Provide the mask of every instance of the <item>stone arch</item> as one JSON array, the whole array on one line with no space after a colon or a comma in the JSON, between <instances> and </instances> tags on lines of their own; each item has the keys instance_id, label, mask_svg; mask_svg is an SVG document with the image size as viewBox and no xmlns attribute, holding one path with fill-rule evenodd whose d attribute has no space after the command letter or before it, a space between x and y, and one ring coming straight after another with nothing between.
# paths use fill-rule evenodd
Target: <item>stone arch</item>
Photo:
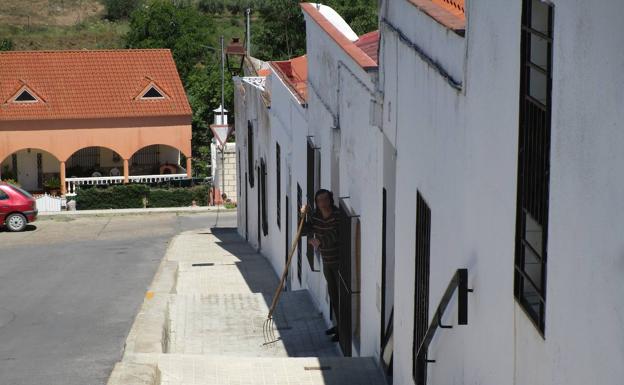
<instances>
[{"instance_id":1,"label":"stone arch","mask_svg":"<svg viewBox=\"0 0 624 385\"><path fill-rule=\"evenodd\" d=\"M185 157L190 160L183 151L176 146L163 143L154 143L142 147L134 152L129 159L130 173L133 175L147 175L168 173L172 173L172 166L176 168L176 173L187 173L183 159Z\"/></svg>"},{"instance_id":2,"label":"stone arch","mask_svg":"<svg viewBox=\"0 0 624 385\"><path fill-rule=\"evenodd\" d=\"M86 177L93 176L94 173L99 176L122 176L124 167L124 159L120 153L114 149L107 146L88 146L77 149L65 159L66 173L67 177Z\"/></svg>"},{"instance_id":3,"label":"stone arch","mask_svg":"<svg viewBox=\"0 0 624 385\"><path fill-rule=\"evenodd\" d=\"M34 147L26 147L22 148L18 148L0 158L0 179L13 179L20 183L24 189L31 191L42 191L48 188L61 189L60 183L61 175L61 160L52 152L42 148ZM55 180L58 181L59 186L51 186L56 184Z\"/></svg>"}]
</instances>

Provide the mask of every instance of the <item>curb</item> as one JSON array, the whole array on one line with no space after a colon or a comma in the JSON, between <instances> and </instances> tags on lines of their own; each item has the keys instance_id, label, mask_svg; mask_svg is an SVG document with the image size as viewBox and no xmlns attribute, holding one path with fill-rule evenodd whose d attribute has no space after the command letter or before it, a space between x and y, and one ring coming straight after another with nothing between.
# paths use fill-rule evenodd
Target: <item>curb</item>
<instances>
[{"instance_id":1,"label":"curb","mask_svg":"<svg viewBox=\"0 0 624 385\"><path fill-rule=\"evenodd\" d=\"M227 209L222 206L210 206L208 207L179 207L165 208L143 209L119 209L97 210L68 211L54 212L40 212L38 215L37 220L42 220L59 218L78 217L101 216L112 216L135 215L157 214L166 213L187 213L191 214L195 213L224 212L235 212L237 208Z\"/></svg>"}]
</instances>

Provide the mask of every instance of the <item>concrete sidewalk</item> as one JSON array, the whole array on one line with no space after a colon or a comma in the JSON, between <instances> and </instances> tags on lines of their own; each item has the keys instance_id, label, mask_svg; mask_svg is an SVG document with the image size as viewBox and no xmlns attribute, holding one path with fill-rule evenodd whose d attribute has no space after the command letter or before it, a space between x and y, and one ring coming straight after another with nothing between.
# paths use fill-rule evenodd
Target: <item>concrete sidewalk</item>
<instances>
[{"instance_id":1,"label":"concrete sidewalk","mask_svg":"<svg viewBox=\"0 0 624 385\"><path fill-rule=\"evenodd\" d=\"M275 316L278 341L266 345L262 329L278 279L267 260L253 249L232 229L208 229L204 231L185 232L174 238L161 264L127 339L122 362L117 364L109 380L108 385L149 384L154 385L213 384L312 384L385 384L383 377L372 358L342 358L339 349L323 332L326 326L321 315L315 307L306 291L284 292Z\"/></svg>"}]
</instances>

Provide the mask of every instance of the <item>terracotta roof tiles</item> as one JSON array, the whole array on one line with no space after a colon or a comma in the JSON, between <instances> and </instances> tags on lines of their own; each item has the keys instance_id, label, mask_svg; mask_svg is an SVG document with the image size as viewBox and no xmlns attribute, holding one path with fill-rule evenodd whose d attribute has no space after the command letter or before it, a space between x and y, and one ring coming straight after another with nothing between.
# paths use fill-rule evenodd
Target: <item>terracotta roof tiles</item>
<instances>
[{"instance_id":1,"label":"terracotta roof tiles","mask_svg":"<svg viewBox=\"0 0 624 385\"><path fill-rule=\"evenodd\" d=\"M270 62L270 64L275 70L275 71L291 89L299 99L301 103L305 103L307 100L307 77L308 73L307 64L307 59L305 55L286 61L278 61Z\"/></svg>"},{"instance_id":2,"label":"terracotta roof tiles","mask_svg":"<svg viewBox=\"0 0 624 385\"><path fill-rule=\"evenodd\" d=\"M45 51L16 51L0 53L0 120L81 119L96 118L174 116L191 116L191 110L183 87L170 51L165 49L143 50ZM25 85L43 101L35 103L12 103L11 100L19 89ZM142 100L136 98L151 82L166 94L166 98L154 100Z\"/></svg>"}]
</instances>

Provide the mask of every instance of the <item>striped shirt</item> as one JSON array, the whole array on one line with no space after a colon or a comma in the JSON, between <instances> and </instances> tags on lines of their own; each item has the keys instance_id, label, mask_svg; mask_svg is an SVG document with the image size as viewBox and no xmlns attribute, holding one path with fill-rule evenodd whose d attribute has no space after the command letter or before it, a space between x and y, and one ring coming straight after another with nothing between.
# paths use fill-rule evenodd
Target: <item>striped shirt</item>
<instances>
[{"instance_id":1,"label":"striped shirt","mask_svg":"<svg viewBox=\"0 0 624 385\"><path fill-rule=\"evenodd\" d=\"M320 241L319 251L320 251L324 264L338 264L340 257L339 237L340 211L335 207L328 218L324 218L319 210L315 210L311 216L309 214L303 229L303 235L307 235L310 239L313 236Z\"/></svg>"}]
</instances>

